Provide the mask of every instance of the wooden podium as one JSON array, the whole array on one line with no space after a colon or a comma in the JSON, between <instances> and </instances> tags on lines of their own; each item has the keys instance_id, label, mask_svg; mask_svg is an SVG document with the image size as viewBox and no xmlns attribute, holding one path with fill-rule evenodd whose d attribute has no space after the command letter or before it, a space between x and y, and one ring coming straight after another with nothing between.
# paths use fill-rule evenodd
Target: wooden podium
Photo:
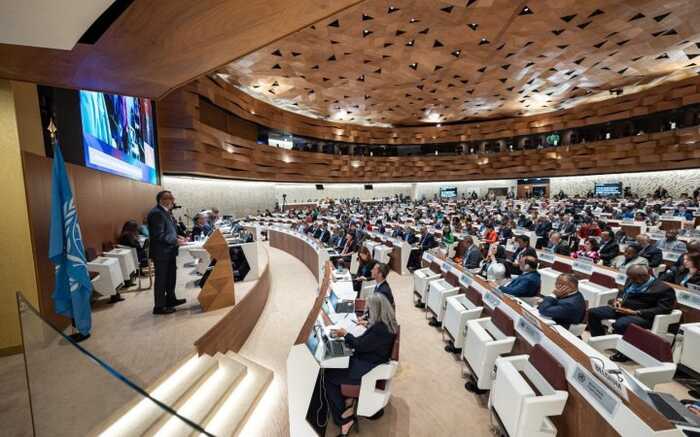
<instances>
[{"instance_id":1,"label":"wooden podium","mask_svg":"<svg viewBox=\"0 0 700 437\"><path fill-rule=\"evenodd\" d=\"M220 230L216 229L209 237L203 247L216 262L213 269L198 296L198 300L204 312L210 311L229 306L235 306L234 280L228 244L224 238Z\"/></svg>"}]
</instances>

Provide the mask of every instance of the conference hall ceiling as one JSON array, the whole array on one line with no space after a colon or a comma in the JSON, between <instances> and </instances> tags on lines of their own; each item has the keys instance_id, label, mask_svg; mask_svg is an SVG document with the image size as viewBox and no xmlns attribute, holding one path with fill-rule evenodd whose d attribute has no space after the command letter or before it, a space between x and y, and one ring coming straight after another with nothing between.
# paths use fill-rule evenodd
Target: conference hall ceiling
<instances>
[{"instance_id":1,"label":"conference hall ceiling","mask_svg":"<svg viewBox=\"0 0 700 437\"><path fill-rule=\"evenodd\" d=\"M345 123L380 126L395 126L489 119L544 113L641 90L669 80L675 80L698 74L700 49L700 0L470 0L458 1L412 0L400 1L367 0L340 13L289 35L230 64L214 73L251 95L286 110L312 117Z\"/></svg>"}]
</instances>

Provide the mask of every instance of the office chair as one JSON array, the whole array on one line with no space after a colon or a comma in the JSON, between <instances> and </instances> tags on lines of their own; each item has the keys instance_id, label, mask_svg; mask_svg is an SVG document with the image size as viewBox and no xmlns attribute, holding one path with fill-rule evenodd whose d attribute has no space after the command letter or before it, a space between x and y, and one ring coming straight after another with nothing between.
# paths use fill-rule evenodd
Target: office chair
<instances>
[{"instance_id":1,"label":"office chair","mask_svg":"<svg viewBox=\"0 0 700 437\"><path fill-rule=\"evenodd\" d=\"M477 319L481 316L483 309L483 303L481 294L470 285L464 294L447 297L446 302L446 307L443 319L443 340L445 332L450 338L445 348L446 352L457 353L461 352L467 332L467 321Z\"/></svg>"},{"instance_id":2,"label":"office chair","mask_svg":"<svg viewBox=\"0 0 700 437\"><path fill-rule=\"evenodd\" d=\"M528 355L522 355L498 358L495 363L496 369L495 383L489 397L489 408L495 412L510 437L549 437L557 435L557 430L549 417L562 415L568 396L568 387L564 368L542 345L536 344Z\"/></svg>"},{"instance_id":3,"label":"office chair","mask_svg":"<svg viewBox=\"0 0 700 437\"><path fill-rule=\"evenodd\" d=\"M635 369L633 375L643 383L653 389L656 384L670 382L676 370L676 365L673 361L671 346L664 338L652 332L637 325L630 324L623 335L616 334L593 337L588 340L588 344L600 352L611 350L621 353L641 366Z\"/></svg>"},{"instance_id":4,"label":"office chair","mask_svg":"<svg viewBox=\"0 0 700 437\"><path fill-rule=\"evenodd\" d=\"M482 318L468 321L466 337L462 351L462 356L470 370L473 384L466 383L475 389L467 388L471 391L481 393L490 389L493 383L491 375L496 359L500 356L511 352L516 340L513 320L497 306L493 312L491 318Z\"/></svg>"},{"instance_id":5,"label":"office chair","mask_svg":"<svg viewBox=\"0 0 700 437\"><path fill-rule=\"evenodd\" d=\"M359 431L357 417L360 416L374 418L380 417L390 398L393 379L398 369L399 363L400 341L400 325L396 333L390 361L388 363L380 364L363 376L360 385L346 384L341 385L341 392L344 398L350 398L355 400L354 407L355 425Z\"/></svg>"}]
</instances>

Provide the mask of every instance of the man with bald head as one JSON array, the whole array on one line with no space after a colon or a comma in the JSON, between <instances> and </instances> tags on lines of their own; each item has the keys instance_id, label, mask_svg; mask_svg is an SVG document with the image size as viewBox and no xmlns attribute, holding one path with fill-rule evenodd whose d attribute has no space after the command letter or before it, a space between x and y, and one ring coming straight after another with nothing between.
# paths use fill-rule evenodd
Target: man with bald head
<instances>
[{"instance_id":1,"label":"man with bald head","mask_svg":"<svg viewBox=\"0 0 700 437\"><path fill-rule=\"evenodd\" d=\"M588 326L592 337L606 334L602 321L609 319L615 319L613 326L613 333L623 335L629 325L634 324L639 325L644 328L651 328L655 315L662 314L669 314L672 310L676 301L675 291L664 282L650 275L647 266L633 265L627 271L628 279L623 290L610 305L593 308L589 311ZM625 361L627 357L617 352L611 359L615 361Z\"/></svg>"}]
</instances>

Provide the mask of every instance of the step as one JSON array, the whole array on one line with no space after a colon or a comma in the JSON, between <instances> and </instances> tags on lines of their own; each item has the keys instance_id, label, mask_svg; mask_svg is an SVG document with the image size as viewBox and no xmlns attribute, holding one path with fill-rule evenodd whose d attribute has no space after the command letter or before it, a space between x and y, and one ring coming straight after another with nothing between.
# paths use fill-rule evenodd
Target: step
<instances>
[{"instance_id":1,"label":"step","mask_svg":"<svg viewBox=\"0 0 700 437\"><path fill-rule=\"evenodd\" d=\"M238 386L222 403L211 419L206 423L205 428L208 432L219 437L233 436L240 431L273 378L272 371L234 352L229 352L225 354L246 366L248 370L246 377L240 382Z\"/></svg>"},{"instance_id":2,"label":"step","mask_svg":"<svg viewBox=\"0 0 700 437\"><path fill-rule=\"evenodd\" d=\"M218 362L218 369L210 375L184 403L177 410L178 414L197 424L205 423L212 413L217 410L219 405L231 392L235 392L240 382L243 381L248 372L246 365L225 355L218 354L215 358ZM170 417L163 426L154 433L155 436L186 436L193 434L193 429L178 417Z\"/></svg>"},{"instance_id":3,"label":"step","mask_svg":"<svg viewBox=\"0 0 700 437\"><path fill-rule=\"evenodd\" d=\"M199 356L195 354L165 379L150 393L152 397L171 407L188 395L190 390L198 384L202 379L206 378L217 368L218 360L213 357L206 355ZM132 408L99 435L104 437L133 435L142 435L166 414L165 410L149 399L143 398Z\"/></svg>"}]
</instances>

